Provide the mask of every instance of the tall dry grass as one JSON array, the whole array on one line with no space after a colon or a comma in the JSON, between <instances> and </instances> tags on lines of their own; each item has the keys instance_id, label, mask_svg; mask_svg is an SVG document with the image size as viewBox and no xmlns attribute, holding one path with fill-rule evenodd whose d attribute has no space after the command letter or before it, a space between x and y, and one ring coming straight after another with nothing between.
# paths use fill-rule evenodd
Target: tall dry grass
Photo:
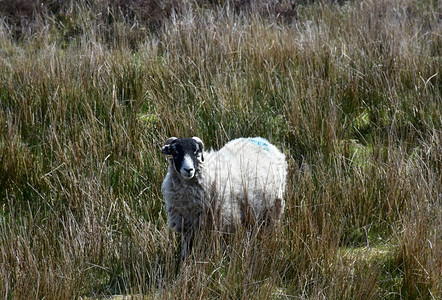
<instances>
[{"instance_id":1,"label":"tall dry grass","mask_svg":"<svg viewBox=\"0 0 442 300\"><path fill-rule=\"evenodd\" d=\"M163 299L193 298L254 299L324 298L329 299L407 298L436 299L442 296L441 116L440 64L441 60L441 5L436 1L324 1L274 2L234 1L174 3L150 14L148 8L134 11L137 0L122 6L115 2L50 2L43 1L37 12L14 19L3 6L0 34L0 291L2 297L18 299L45 298L49 299L98 298L121 294ZM166 137L199 135L209 147L218 148L230 139L241 136L265 136L285 151L290 163L286 213L280 228L243 230L226 237L213 232L201 232L191 258L180 263L180 236L168 229L160 187L167 167L159 150Z\"/></svg>"}]
</instances>

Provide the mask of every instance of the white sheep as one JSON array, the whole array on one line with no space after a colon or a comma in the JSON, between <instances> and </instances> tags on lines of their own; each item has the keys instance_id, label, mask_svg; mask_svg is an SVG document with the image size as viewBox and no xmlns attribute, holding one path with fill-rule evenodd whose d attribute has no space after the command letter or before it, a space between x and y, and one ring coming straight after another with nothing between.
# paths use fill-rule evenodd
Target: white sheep
<instances>
[{"instance_id":1,"label":"white sheep","mask_svg":"<svg viewBox=\"0 0 442 300\"><path fill-rule=\"evenodd\" d=\"M287 163L284 155L273 145L263 138L239 138L231 141L218 151L204 152L203 142L198 137L186 138L179 138L173 137L168 139L162 149L163 154L169 156L169 168L162 185L162 191L166 201L166 209L169 221L169 226L175 230L184 234L183 259L190 252L193 236L203 218L210 217L212 222L221 230L233 231L238 224L255 224L259 222L278 222L282 215L285 204L283 197L286 185Z\"/></svg>"}]
</instances>

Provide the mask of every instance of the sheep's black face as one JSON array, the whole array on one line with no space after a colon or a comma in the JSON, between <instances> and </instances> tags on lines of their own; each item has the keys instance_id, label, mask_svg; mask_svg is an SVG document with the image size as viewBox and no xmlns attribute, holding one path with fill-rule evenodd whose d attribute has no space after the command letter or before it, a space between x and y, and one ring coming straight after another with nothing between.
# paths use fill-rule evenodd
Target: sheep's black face
<instances>
[{"instance_id":1,"label":"sheep's black face","mask_svg":"<svg viewBox=\"0 0 442 300\"><path fill-rule=\"evenodd\" d=\"M170 162L173 166L176 172L180 174L184 179L190 179L194 177L196 172L199 170L199 165L203 160L203 144L201 140L195 136L191 138L169 138L166 142L162 149L162 153L170 156Z\"/></svg>"}]
</instances>

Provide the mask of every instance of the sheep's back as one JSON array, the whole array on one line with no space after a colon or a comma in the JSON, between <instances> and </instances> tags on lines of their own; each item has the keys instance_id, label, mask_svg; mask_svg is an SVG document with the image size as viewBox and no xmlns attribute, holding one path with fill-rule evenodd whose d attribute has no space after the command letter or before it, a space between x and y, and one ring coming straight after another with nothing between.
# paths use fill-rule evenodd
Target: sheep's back
<instances>
[{"instance_id":1,"label":"sheep's back","mask_svg":"<svg viewBox=\"0 0 442 300\"><path fill-rule=\"evenodd\" d=\"M286 184L287 163L284 155L273 145L263 138L240 138L231 141L217 152L209 152L205 154L205 163L206 185L216 189L216 193L224 223L229 224L244 222L245 215L251 213L255 220L261 218L265 211L274 209L279 206L278 219L284 208L283 194Z\"/></svg>"}]
</instances>

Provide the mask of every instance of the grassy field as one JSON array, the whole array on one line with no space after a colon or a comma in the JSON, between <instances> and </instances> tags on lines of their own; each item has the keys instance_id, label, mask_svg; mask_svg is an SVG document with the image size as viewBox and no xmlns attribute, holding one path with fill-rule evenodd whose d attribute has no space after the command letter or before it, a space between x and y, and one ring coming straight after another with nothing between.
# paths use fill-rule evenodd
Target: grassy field
<instances>
[{"instance_id":1,"label":"grassy field","mask_svg":"<svg viewBox=\"0 0 442 300\"><path fill-rule=\"evenodd\" d=\"M442 299L442 113L441 80L442 48L441 1L396 0L338 1L197 1L187 4L177 0L159 1L7 1L0 2L0 297L7 299L96 299L122 295L152 299ZM180 262L181 236L169 230L160 186L168 167L159 150L169 136L201 136L207 147L217 149L229 140L242 136L264 136L286 153L290 165L285 214L280 228L273 230L240 230L225 243L216 233L202 232L190 259Z\"/></svg>"}]
</instances>

